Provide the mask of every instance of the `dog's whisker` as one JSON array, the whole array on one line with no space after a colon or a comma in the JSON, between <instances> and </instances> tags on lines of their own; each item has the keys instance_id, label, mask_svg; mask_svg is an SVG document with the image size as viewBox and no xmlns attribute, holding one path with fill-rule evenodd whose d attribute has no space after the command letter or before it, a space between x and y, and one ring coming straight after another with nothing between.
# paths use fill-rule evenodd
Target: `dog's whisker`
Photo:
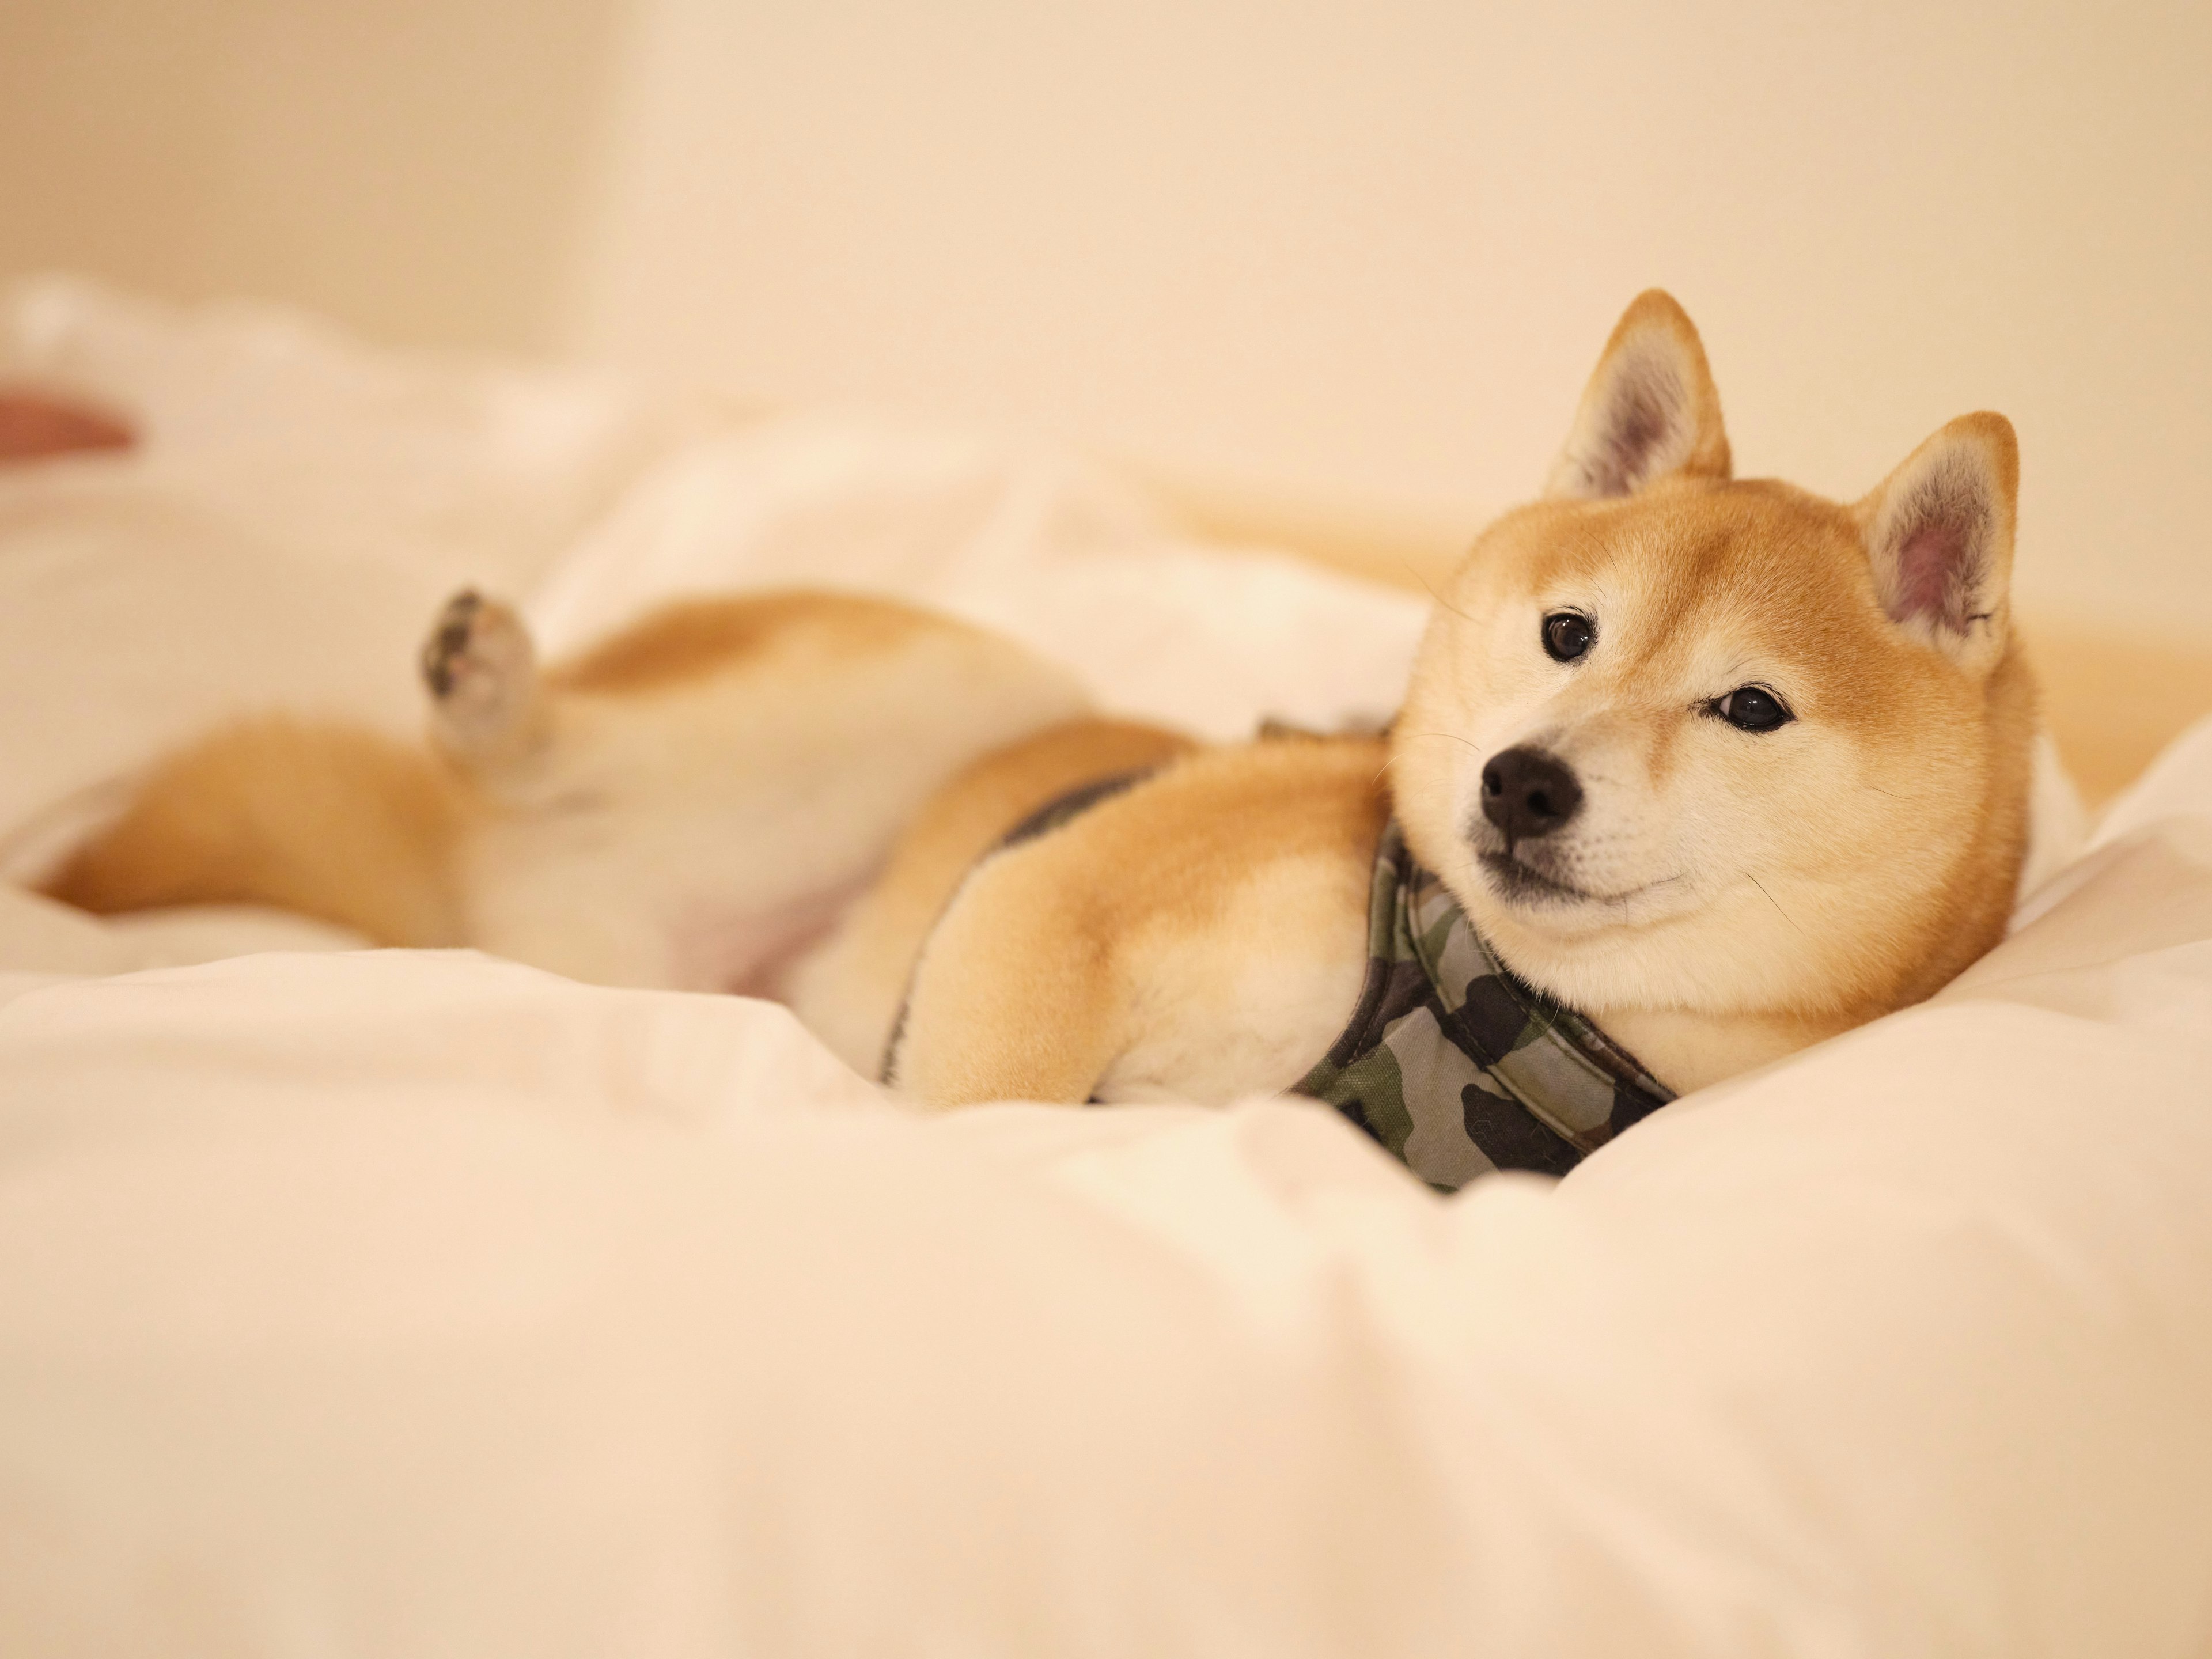
<instances>
[{"instance_id":1,"label":"dog's whisker","mask_svg":"<svg viewBox=\"0 0 2212 1659\"><path fill-rule=\"evenodd\" d=\"M1449 603L1429 580L1426 575L1408 559L1401 556L1399 561L1422 587L1426 590L1439 607L1470 623L1474 623L1477 619Z\"/></svg>"},{"instance_id":2,"label":"dog's whisker","mask_svg":"<svg viewBox=\"0 0 2212 1659\"><path fill-rule=\"evenodd\" d=\"M1408 732L1408 736L1441 738L1457 742L1480 753L1480 746L1470 740L1453 733L1433 732Z\"/></svg>"},{"instance_id":3,"label":"dog's whisker","mask_svg":"<svg viewBox=\"0 0 2212 1659\"><path fill-rule=\"evenodd\" d=\"M1748 877L1777 910L1791 927L1802 933L1804 930L1791 919L1754 874Z\"/></svg>"}]
</instances>

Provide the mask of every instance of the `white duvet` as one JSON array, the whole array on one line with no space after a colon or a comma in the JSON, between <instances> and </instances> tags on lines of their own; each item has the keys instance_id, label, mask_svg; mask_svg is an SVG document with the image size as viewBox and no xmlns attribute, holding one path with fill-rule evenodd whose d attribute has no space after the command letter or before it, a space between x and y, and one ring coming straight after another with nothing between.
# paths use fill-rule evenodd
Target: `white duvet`
<instances>
[{"instance_id":1,"label":"white duvet","mask_svg":"<svg viewBox=\"0 0 2212 1659\"><path fill-rule=\"evenodd\" d=\"M27 1654L2173 1655L2212 1654L2212 726L2183 740L2026 907L2016 934L1935 1002L1668 1109L1559 1182L1502 1176L1440 1200L1326 1110L1293 1103L1080 1112L1009 1104L930 1121L892 1106L768 1004L587 988L476 955L351 951L331 929L242 913L98 923L0 886L0 1652ZM555 641L574 641L666 592L733 583L840 581L918 594L1019 632L1077 663L1115 703L1231 735L1262 712L1318 721L1390 705L1422 607L1291 563L1183 543L1120 487L1042 449L826 414L733 427L568 381L373 359L293 322L247 313L176 319L50 284L0 310L0 371L107 392L148 419L149 453L0 479L0 851L27 872L157 748L228 710L277 699L409 722L413 638L445 590L469 580L522 596Z\"/></svg>"}]
</instances>

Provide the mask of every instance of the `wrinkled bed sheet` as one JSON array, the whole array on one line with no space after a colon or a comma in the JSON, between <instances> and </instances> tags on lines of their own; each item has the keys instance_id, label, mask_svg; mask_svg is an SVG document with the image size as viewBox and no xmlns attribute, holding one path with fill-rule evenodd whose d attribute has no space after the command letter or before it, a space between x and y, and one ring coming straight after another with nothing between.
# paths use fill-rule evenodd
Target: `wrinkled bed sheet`
<instances>
[{"instance_id":1,"label":"wrinkled bed sheet","mask_svg":"<svg viewBox=\"0 0 2212 1659\"><path fill-rule=\"evenodd\" d=\"M2185 736L2025 906L2015 935L1934 1002L1670 1109L1558 1182L1508 1176L1439 1200L1328 1113L1294 1103L1083 1112L1008 1104L928 1121L886 1100L765 1003L589 988L469 953L362 952L333 929L242 912L97 923L0 885L0 1652L223 1654L2177 1655L2212 1648L2212 725ZM1391 705L1423 607L1277 558L1193 544L1117 483L1041 447L829 413L746 422L564 379L373 356L297 320L252 311L171 316L72 284L45 283L0 306L0 376L100 395L143 423L147 447L0 477L0 824L11 870L31 871L157 749L225 713L280 700L410 726L414 638L444 592L467 581L520 596L556 646L690 587L806 580L909 592L1012 630L1078 664L1113 704L1233 736L1263 713L1321 723Z\"/></svg>"}]
</instances>

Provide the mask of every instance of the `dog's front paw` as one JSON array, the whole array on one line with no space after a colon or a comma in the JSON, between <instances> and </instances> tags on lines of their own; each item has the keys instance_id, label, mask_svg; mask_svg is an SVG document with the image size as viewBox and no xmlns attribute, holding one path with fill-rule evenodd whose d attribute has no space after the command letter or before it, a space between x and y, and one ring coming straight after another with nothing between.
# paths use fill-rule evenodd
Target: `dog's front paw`
<instances>
[{"instance_id":1,"label":"dog's front paw","mask_svg":"<svg viewBox=\"0 0 2212 1659\"><path fill-rule=\"evenodd\" d=\"M443 736L463 750L481 751L498 747L526 726L536 695L535 652L529 634L519 617L505 605L465 589L447 601L421 652L421 672L434 701L435 719Z\"/></svg>"}]
</instances>

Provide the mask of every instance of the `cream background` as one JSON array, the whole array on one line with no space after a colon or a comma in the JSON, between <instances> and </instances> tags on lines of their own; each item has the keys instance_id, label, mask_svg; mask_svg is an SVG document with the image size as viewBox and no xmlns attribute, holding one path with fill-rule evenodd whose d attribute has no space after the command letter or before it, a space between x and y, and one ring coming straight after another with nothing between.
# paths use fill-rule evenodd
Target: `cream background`
<instances>
[{"instance_id":1,"label":"cream background","mask_svg":"<svg viewBox=\"0 0 2212 1659\"><path fill-rule=\"evenodd\" d=\"M0 18L0 271L68 264L183 295L247 291L317 306L382 339L579 355L754 398L872 402L1056 432L1183 483L1222 518L1331 524L1407 549L1446 549L1538 477L1603 331L1638 287L1672 287L1706 331L1743 468L1855 495L1950 415L1986 405L2013 416L2025 445L2021 589L2032 609L2183 638L2212 634L2212 556L2193 508L2212 436L2212 331L2200 294L2212 268L2212 129L2199 111L2212 71L2212 10L2196 5L1521 6L1124 3L1056 10L969 0L902 6L835 0L203 0L187 11L142 0L17 0Z\"/></svg>"},{"instance_id":2,"label":"cream background","mask_svg":"<svg viewBox=\"0 0 2212 1659\"><path fill-rule=\"evenodd\" d=\"M615 0L7 0L0 3L0 274L65 266L185 299L245 295L303 303L387 342L541 351L558 345L562 287L575 257L578 189L611 93L621 16Z\"/></svg>"}]
</instances>

